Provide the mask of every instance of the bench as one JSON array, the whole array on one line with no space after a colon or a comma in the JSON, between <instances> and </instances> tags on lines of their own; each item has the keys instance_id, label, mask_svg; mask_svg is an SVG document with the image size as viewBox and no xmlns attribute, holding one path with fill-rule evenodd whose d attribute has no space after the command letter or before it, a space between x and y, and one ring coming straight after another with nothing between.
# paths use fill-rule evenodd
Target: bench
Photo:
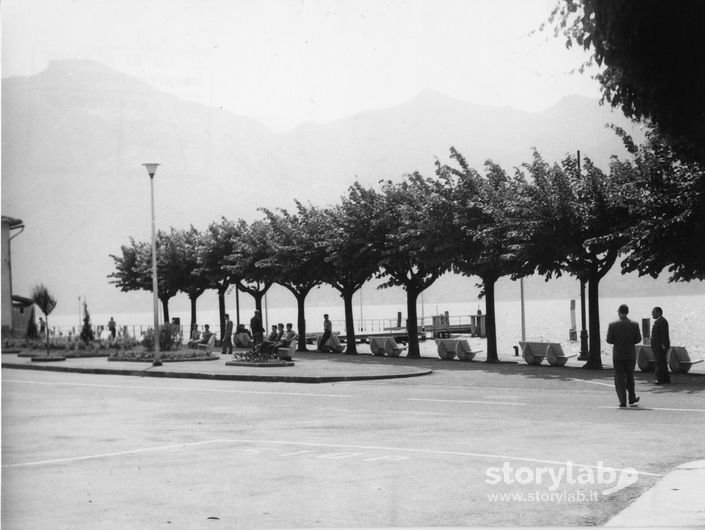
<instances>
[{"instance_id":1,"label":"bench","mask_svg":"<svg viewBox=\"0 0 705 530\"><path fill-rule=\"evenodd\" d=\"M546 349L547 345L546 343L530 342L518 342L522 351L522 355L527 364L532 365L540 365L546 356Z\"/></svg>"},{"instance_id":2,"label":"bench","mask_svg":"<svg viewBox=\"0 0 705 530\"><path fill-rule=\"evenodd\" d=\"M545 358L551 366L565 366L567 360L578 355L576 354L566 355L563 351L562 347L559 343L537 342L518 342L522 350L522 355L528 365L540 365Z\"/></svg>"},{"instance_id":3,"label":"bench","mask_svg":"<svg viewBox=\"0 0 705 530\"><path fill-rule=\"evenodd\" d=\"M338 332L331 334L330 338L326 342L325 347L329 348L332 352L337 353L343 353L344 347L340 342L338 336ZM317 350L321 350L321 340L323 335L321 333L316 339Z\"/></svg>"},{"instance_id":4,"label":"bench","mask_svg":"<svg viewBox=\"0 0 705 530\"><path fill-rule=\"evenodd\" d=\"M685 347L679 347L675 346L670 348L668 355L668 363L670 370L674 373L686 374L694 364L702 363L704 359L694 360L691 359Z\"/></svg>"},{"instance_id":5,"label":"bench","mask_svg":"<svg viewBox=\"0 0 705 530\"><path fill-rule=\"evenodd\" d=\"M385 354L390 357L398 357L406 348L398 344L393 337L375 336L377 337L369 337L370 349L374 356L384 356Z\"/></svg>"},{"instance_id":6,"label":"bench","mask_svg":"<svg viewBox=\"0 0 705 530\"><path fill-rule=\"evenodd\" d=\"M295 337L288 346L282 346L278 348L277 355L280 360L291 360L293 355L296 351L297 345L297 340Z\"/></svg>"},{"instance_id":7,"label":"bench","mask_svg":"<svg viewBox=\"0 0 705 530\"><path fill-rule=\"evenodd\" d=\"M214 333L209 339L207 343L201 343L197 344L197 349L201 350L205 350L207 353L211 353L213 350L215 344L215 340L216 338Z\"/></svg>"},{"instance_id":8,"label":"bench","mask_svg":"<svg viewBox=\"0 0 705 530\"><path fill-rule=\"evenodd\" d=\"M466 361L471 361L479 351L472 351L467 339L436 339L437 349L439 357L444 360L451 360L457 356L459 360Z\"/></svg>"},{"instance_id":9,"label":"bench","mask_svg":"<svg viewBox=\"0 0 705 530\"><path fill-rule=\"evenodd\" d=\"M636 345L636 351L637 365L642 372L655 372L655 358L652 350L650 346L644 345Z\"/></svg>"},{"instance_id":10,"label":"bench","mask_svg":"<svg viewBox=\"0 0 705 530\"><path fill-rule=\"evenodd\" d=\"M546 358L550 366L565 366L567 360L573 357L577 357L577 354L565 354L562 347L559 343L548 343L548 346L546 350Z\"/></svg>"}]
</instances>

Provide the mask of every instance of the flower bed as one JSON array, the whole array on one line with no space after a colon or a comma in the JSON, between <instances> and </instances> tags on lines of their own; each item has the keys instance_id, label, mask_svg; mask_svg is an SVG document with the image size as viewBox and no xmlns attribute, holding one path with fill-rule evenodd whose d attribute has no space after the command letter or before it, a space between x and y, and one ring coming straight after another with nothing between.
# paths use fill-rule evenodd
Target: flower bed
<instances>
[{"instance_id":1,"label":"flower bed","mask_svg":"<svg viewBox=\"0 0 705 530\"><path fill-rule=\"evenodd\" d=\"M172 351L160 352L160 360L163 362L180 362L203 361L218 360L220 356L216 354L206 352L191 350ZM111 352L108 356L108 361L133 362L152 362L154 358L154 352L143 350L131 350L127 351L117 351Z\"/></svg>"}]
</instances>

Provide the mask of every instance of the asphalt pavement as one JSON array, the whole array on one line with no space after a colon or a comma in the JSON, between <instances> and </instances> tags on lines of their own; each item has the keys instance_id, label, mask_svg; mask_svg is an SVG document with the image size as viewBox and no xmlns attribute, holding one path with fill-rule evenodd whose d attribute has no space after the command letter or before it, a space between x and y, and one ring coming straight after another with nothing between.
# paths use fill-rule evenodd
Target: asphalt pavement
<instances>
[{"instance_id":1,"label":"asphalt pavement","mask_svg":"<svg viewBox=\"0 0 705 530\"><path fill-rule=\"evenodd\" d=\"M68 358L64 361L36 362L30 358L6 353L2 355L3 372L10 369L57 371L95 374L174 378L299 383L320 383L425 377L439 370L466 370L483 364L483 355L468 363L457 360L445 361L428 355L418 359L378 357L367 354L353 355L298 352L293 359L293 366L248 367L228 365L229 357L224 355L215 360L183 362L166 362L161 366L153 366L149 363L107 361L105 357ZM679 465L657 481L654 485L608 522L606 526L629 527L660 526L705 526L705 459ZM528 366L519 357L505 358L503 363L493 368L499 372L516 373L527 371L538 375L584 378L595 372L581 369L582 363L573 361L564 367ZM695 370L692 374L674 376L675 383L688 380L688 384L705 385L705 375ZM611 368L605 356L605 370L598 373L603 377Z\"/></svg>"}]
</instances>

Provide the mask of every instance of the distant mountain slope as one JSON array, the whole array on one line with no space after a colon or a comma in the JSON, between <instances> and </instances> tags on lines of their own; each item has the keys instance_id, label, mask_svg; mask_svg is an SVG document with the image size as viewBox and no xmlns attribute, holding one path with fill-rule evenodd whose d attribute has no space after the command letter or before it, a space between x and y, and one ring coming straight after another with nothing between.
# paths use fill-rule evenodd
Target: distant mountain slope
<instances>
[{"instance_id":1,"label":"distant mountain slope","mask_svg":"<svg viewBox=\"0 0 705 530\"><path fill-rule=\"evenodd\" d=\"M326 124L305 124L285 134L274 134L253 119L186 101L158 91L143 82L91 61L53 61L45 71L33 76L2 79L2 213L22 219L28 228L12 242L15 292L26 295L33 284L42 281L52 288L61 302L85 294L105 312L132 299L106 283L114 263L107 255L117 252L130 236L145 240L149 239L149 181L141 162L161 162L155 181L156 220L159 228L196 226L202 228L220 216L253 219L259 206L293 208L293 198L318 204L336 203L355 180L370 184L417 170L431 176L435 157L446 162L450 146L455 146L478 168L489 157L508 169L530 159L532 146L536 146L550 162L578 149L605 168L611 154L625 154L621 144L604 123L612 121L629 128L628 121L590 99L570 96L543 113L479 106L429 91L392 108L364 112Z\"/></svg>"}]
</instances>

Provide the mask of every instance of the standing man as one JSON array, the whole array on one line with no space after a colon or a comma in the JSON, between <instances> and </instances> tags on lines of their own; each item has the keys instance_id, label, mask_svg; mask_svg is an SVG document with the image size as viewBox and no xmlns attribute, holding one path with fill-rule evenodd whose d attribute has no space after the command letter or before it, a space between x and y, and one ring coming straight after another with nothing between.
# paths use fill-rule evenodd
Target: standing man
<instances>
[{"instance_id":1,"label":"standing man","mask_svg":"<svg viewBox=\"0 0 705 530\"><path fill-rule=\"evenodd\" d=\"M623 304L618 307L618 315L619 319L609 324L606 342L613 345L613 357L615 389L619 399L619 407L625 408L628 394L629 404L634 405L641 399L635 394L634 371L636 360L636 354L635 345L642 340L638 324L627 317L629 310L627 305Z\"/></svg>"},{"instance_id":2,"label":"standing man","mask_svg":"<svg viewBox=\"0 0 705 530\"><path fill-rule=\"evenodd\" d=\"M330 320L328 314L324 314L324 333L320 339L319 346L319 352L326 352L330 351L327 343L330 338L332 334L332 324Z\"/></svg>"},{"instance_id":3,"label":"standing man","mask_svg":"<svg viewBox=\"0 0 705 530\"><path fill-rule=\"evenodd\" d=\"M233 322L229 318L229 314L224 314L225 320L225 327L222 339L222 354L232 354L233 348L232 340L231 340L233 328Z\"/></svg>"},{"instance_id":4,"label":"standing man","mask_svg":"<svg viewBox=\"0 0 705 530\"><path fill-rule=\"evenodd\" d=\"M250 324L250 328L252 333L253 339L253 347L262 342L264 330L260 311L255 309L254 315L251 319Z\"/></svg>"},{"instance_id":5,"label":"standing man","mask_svg":"<svg viewBox=\"0 0 705 530\"><path fill-rule=\"evenodd\" d=\"M657 306L652 309L652 317L655 319L651 336L651 346L655 361L655 372L656 380L655 384L660 385L671 383L668 366L667 354L670 347L669 324L663 316L662 308Z\"/></svg>"},{"instance_id":6,"label":"standing man","mask_svg":"<svg viewBox=\"0 0 705 530\"><path fill-rule=\"evenodd\" d=\"M111 337L111 340L114 341L116 337L116 323L113 318L112 315L109 320L108 325L109 333Z\"/></svg>"}]
</instances>

